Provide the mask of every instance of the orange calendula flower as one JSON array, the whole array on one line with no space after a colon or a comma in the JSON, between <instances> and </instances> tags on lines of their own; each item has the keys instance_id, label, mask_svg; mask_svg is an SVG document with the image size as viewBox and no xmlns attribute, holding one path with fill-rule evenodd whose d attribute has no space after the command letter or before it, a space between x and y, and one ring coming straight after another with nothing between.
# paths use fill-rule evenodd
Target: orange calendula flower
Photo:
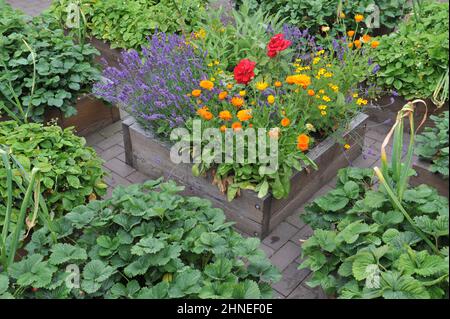
<instances>
[{"instance_id":1,"label":"orange calendula flower","mask_svg":"<svg viewBox=\"0 0 450 319\"><path fill-rule=\"evenodd\" d=\"M211 113L207 107L203 107L197 110L197 114L204 119L209 121L210 120L213 118L213 114Z\"/></svg>"},{"instance_id":2,"label":"orange calendula flower","mask_svg":"<svg viewBox=\"0 0 450 319\"><path fill-rule=\"evenodd\" d=\"M371 48L376 49L379 45L380 44L379 41L375 41L377 40L371 42Z\"/></svg>"},{"instance_id":3,"label":"orange calendula flower","mask_svg":"<svg viewBox=\"0 0 450 319\"><path fill-rule=\"evenodd\" d=\"M360 48L361 48L362 43L361 42L360 40L356 40L354 41L355 47Z\"/></svg>"},{"instance_id":4,"label":"orange calendula flower","mask_svg":"<svg viewBox=\"0 0 450 319\"><path fill-rule=\"evenodd\" d=\"M231 128L235 131L241 130L242 128L242 124L239 122L234 122L231 127L233 127Z\"/></svg>"},{"instance_id":5,"label":"orange calendula flower","mask_svg":"<svg viewBox=\"0 0 450 319\"><path fill-rule=\"evenodd\" d=\"M227 86L226 86L228 90L231 90L233 88L233 84L229 83L231 84L227 84Z\"/></svg>"},{"instance_id":6,"label":"orange calendula flower","mask_svg":"<svg viewBox=\"0 0 450 319\"><path fill-rule=\"evenodd\" d=\"M225 125L223 125L220 127L220 131L222 132L225 132L227 128Z\"/></svg>"},{"instance_id":7,"label":"orange calendula flower","mask_svg":"<svg viewBox=\"0 0 450 319\"><path fill-rule=\"evenodd\" d=\"M195 97L199 97L201 94L201 90L197 89L195 91L194 89L191 93L192 96Z\"/></svg>"},{"instance_id":8,"label":"orange calendula flower","mask_svg":"<svg viewBox=\"0 0 450 319\"><path fill-rule=\"evenodd\" d=\"M310 138L305 134L300 134L297 138L297 148L302 151L305 151L309 149L309 144Z\"/></svg>"},{"instance_id":9,"label":"orange calendula flower","mask_svg":"<svg viewBox=\"0 0 450 319\"><path fill-rule=\"evenodd\" d=\"M283 118L281 121L281 125L284 127L286 127L290 125L290 120L287 118Z\"/></svg>"},{"instance_id":10,"label":"orange calendula flower","mask_svg":"<svg viewBox=\"0 0 450 319\"><path fill-rule=\"evenodd\" d=\"M360 14L356 14L354 18L357 23L359 23L363 21L364 20L364 16Z\"/></svg>"},{"instance_id":11,"label":"orange calendula flower","mask_svg":"<svg viewBox=\"0 0 450 319\"><path fill-rule=\"evenodd\" d=\"M250 120L252 118L251 111L251 110L244 109L237 112L237 118L242 122L244 122Z\"/></svg>"},{"instance_id":12,"label":"orange calendula flower","mask_svg":"<svg viewBox=\"0 0 450 319\"><path fill-rule=\"evenodd\" d=\"M352 147L348 144L345 144L344 147L347 151L349 149Z\"/></svg>"},{"instance_id":13,"label":"orange calendula flower","mask_svg":"<svg viewBox=\"0 0 450 319\"><path fill-rule=\"evenodd\" d=\"M282 86L282 82L280 81L275 81L274 86L278 88Z\"/></svg>"},{"instance_id":14,"label":"orange calendula flower","mask_svg":"<svg viewBox=\"0 0 450 319\"><path fill-rule=\"evenodd\" d=\"M355 32L356 31L351 30L347 32L348 37L350 37L350 38L354 36Z\"/></svg>"},{"instance_id":15,"label":"orange calendula flower","mask_svg":"<svg viewBox=\"0 0 450 319\"><path fill-rule=\"evenodd\" d=\"M353 43L349 43L348 46L349 48L353 48Z\"/></svg>"},{"instance_id":16,"label":"orange calendula flower","mask_svg":"<svg viewBox=\"0 0 450 319\"><path fill-rule=\"evenodd\" d=\"M231 100L232 105L238 108L242 107L244 103L244 99L243 99L240 97L233 97Z\"/></svg>"},{"instance_id":17,"label":"orange calendula flower","mask_svg":"<svg viewBox=\"0 0 450 319\"><path fill-rule=\"evenodd\" d=\"M296 75L287 76L286 81L288 84L295 84L305 88L311 84L311 79L308 75L302 74L298 74Z\"/></svg>"},{"instance_id":18,"label":"orange calendula flower","mask_svg":"<svg viewBox=\"0 0 450 319\"><path fill-rule=\"evenodd\" d=\"M220 92L218 96L219 100L223 100L226 99L227 95L228 97L228 92L224 91Z\"/></svg>"},{"instance_id":19,"label":"orange calendula flower","mask_svg":"<svg viewBox=\"0 0 450 319\"><path fill-rule=\"evenodd\" d=\"M203 80L201 81L200 82L200 87L207 90L212 90L214 87L214 83L211 81L207 80Z\"/></svg>"},{"instance_id":20,"label":"orange calendula flower","mask_svg":"<svg viewBox=\"0 0 450 319\"><path fill-rule=\"evenodd\" d=\"M225 110L226 111L221 111L219 114L219 118L225 121L227 121L231 120L233 116L232 115L229 111Z\"/></svg>"},{"instance_id":21,"label":"orange calendula flower","mask_svg":"<svg viewBox=\"0 0 450 319\"><path fill-rule=\"evenodd\" d=\"M267 98L267 101L269 104L273 104L275 101L275 97L273 95L269 95Z\"/></svg>"},{"instance_id":22,"label":"orange calendula flower","mask_svg":"<svg viewBox=\"0 0 450 319\"><path fill-rule=\"evenodd\" d=\"M307 92L309 96L314 96L315 95L315 91L311 89L307 91Z\"/></svg>"},{"instance_id":23,"label":"orange calendula flower","mask_svg":"<svg viewBox=\"0 0 450 319\"><path fill-rule=\"evenodd\" d=\"M368 43L371 39L371 36L367 34L365 34L364 36L363 34L362 40L364 43Z\"/></svg>"}]
</instances>

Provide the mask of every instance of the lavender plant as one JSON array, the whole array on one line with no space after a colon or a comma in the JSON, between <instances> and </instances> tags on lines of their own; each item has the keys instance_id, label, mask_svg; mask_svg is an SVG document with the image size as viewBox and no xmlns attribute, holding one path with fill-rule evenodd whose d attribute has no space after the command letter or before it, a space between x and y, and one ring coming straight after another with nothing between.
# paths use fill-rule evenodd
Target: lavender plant
<instances>
[{"instance_id":1,"label":"lavender plant","mask_svg":"<svg viewBox=\"0 0 450 319\"><path fill-rule=\"evenodd\" d=\"M148 40L148 46L143 46L141 56L135 49L122 53L120 67L107 67L104 71L103 80L94 85L94 93L104 99L122 108L135 117L142 126L153 131L160 136L167 137L170 128L182 126L196 111L196 105L188 95L197 86L199 81L204 77L204 56L195 51L183 36L159 32L152 35ZM199 103L206 102L207 96L203 96L203 100L195 101Z\"/></svg>"}]
</instances>

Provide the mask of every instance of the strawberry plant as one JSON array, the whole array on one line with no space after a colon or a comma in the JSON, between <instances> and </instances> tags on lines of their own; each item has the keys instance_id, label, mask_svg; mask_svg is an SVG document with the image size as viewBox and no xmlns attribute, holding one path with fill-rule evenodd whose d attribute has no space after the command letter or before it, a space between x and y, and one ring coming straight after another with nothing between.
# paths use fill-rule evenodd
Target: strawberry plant
<instances>
[{"instance_id":1,"label":"strawberry plant","mask_svg":"<svg viewBox=\"0 0 450 319\"><path fill-rule=\"evenodd\" d=\"M22 169L26 172L30 172L33 167L39 169L41 178L41 192L51 213L58 215L70 211L75 207L85 203L90 198L96 198L106 193L106 185L102 181L104 174L102 167L102 160L98 157L93 149L85 146L85 139L74 135L72 129L63 130L56 125L46 126L36 123L26 124L18 126L14 121L0 122L0 144L8 148L20 164L20 169L17 167L13 169L13 177L15 185L23 185L23 176ZM7 169L4 165L0 165L0 226L5 218L5 206L8 198ZM23 187L15 186L12 190L13 213L11 219L15 222L18 215L18 209L25 193Z\"/></svg>"},{"instance_id":2,"label":"strawberry plant","mask_svg":"<svg viewBox=\"0 0 450 319\"><path fill-rule=\"evenodd\" d=\"M53 223L60 242L52 245L48 230L44 227L35 232L26 248L28 255L8 268L8 276L0 277L0 291L16 298L160 298L262 298L271 296L271 283L280 279L280 274L271 264L259 247L260 241L255 238L243 238L231 228L232 223L226 223L223 211L211 207L211 203L197 197L184 197L178 194L183 189L172 182L163 183L161 179L127 187L120 186L115 189L111 199L93 202L75 209ZM66 285L66 279L71 273L66 271L67 265L79 270L79 285Z\"/></svg>"},{"instance_id":3,"label":"strawberry plant","mask_svg":"<svg viewBox=\"0 0 450 319\"><path fill-rule=\"evenodd\" d=\"M314 230L314 235L302 244L302 254L305 260L299 267L313 270L313 275L308 284L312 286L321 286L328 294L336 294L341 298L449 298L449 217L448 200L438 195L436 190L424 185L413 188L407 188L408 176L414 173L411 168L414 140L414 121L412 116L415 102L408 104L400 111L395 124L382 145L382 168L374 168L375 174L369 169L348 168L339 171L336 189L317 199L306 208L306 214L302 217ZM403 118L409 116L411 131L410 140L405 162L400 162L403 140ZM393 134L394 144L391 165L387 163L385 147ZM374 177L376 173L380 184L377 188Z\"/></svg>"},{"instance_id":4,"label":"strawberry plant","mask_svg":"<svg viewBox=\"0 0 450 319\"><path fill-rule=\"evenodd\" d=\"M446 178L448 178L449 174L449 112L445 111L439 116L432 115L430 118L434 121L434 126L426 127L423 133L417 136L418 147L416 149L416 154L425 160L431 162L429 169L433 172L442 174Z\"/></svg>"}]
</instances>

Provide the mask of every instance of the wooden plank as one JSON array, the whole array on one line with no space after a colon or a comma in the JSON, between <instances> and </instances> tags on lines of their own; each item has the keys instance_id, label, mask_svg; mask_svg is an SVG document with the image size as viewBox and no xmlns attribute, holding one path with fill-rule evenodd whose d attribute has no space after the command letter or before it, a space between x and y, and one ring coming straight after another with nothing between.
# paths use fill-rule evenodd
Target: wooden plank
<instances>
[{"instance_id":1,"label":"wooden plank","mask_svg":"<svg viewBox=\"0 0 450 319\"><path fill-rule=\"evenodd\" d=\"M423 184L429 185L437 190L439 194L448 198L449 198L449 179L445 179L441 174L436 173L432 173L429 169L430 163L420 160L413 165L413 169L416 171L417 175L410 178L410 186L417 186Z\"/></svg>"}]
</instances>

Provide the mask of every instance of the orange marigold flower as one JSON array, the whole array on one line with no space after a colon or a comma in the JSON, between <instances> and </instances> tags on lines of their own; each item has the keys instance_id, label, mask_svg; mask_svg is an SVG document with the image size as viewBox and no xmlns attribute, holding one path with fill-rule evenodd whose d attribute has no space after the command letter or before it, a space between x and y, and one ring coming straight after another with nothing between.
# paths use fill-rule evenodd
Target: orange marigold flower
<instances>
[{"instance_id":1,"label":"orange marigold flower","mask_svg":"<svg viewBox=\"0 0 450 319\"><path fill-rule=\"evenodd\" d=\"M353 48L353 43L349 43L348 46L349 48Z\"/></svg>"},{"instance_id":2,"label":"orange marigold flower","mask_svg":"<svg viewBox=\"0 0 450 319\"><path fill-rule=\"evenodd\" d=\"M362 40L364 43L368 43L371 39L371 36L367 34L365 34L364 36L363 34Z\"/></svg>"},{"instance_id":3,"label":"orange marigold flower","mask_svg":"<svg viewBox=\"0 0 450 319\"><path fill-rule=\"evenodd\" d=\"M244 109L237 112L237 118L242 122L250 120L252 117L251 110Z\"/></svg>"},{"instance_id":4,"label":"orange marigold flower","mask_svg":"<svg viewBox=\"0 0 450 319\"><path fill-rule=\"evenodd\" d=\"M201 90L197 89L195 91L194 89L191 93L192 96L195 97L199 97L201 94Z\"/></svg>"},{"instance_id":5,"label":"orange marigold flower","mask_svg":"<svg viewBox=\"0 0 450 319\"><path fill-rule=\"evenodd\" d=\"M288 84L295 84L305 88L311 84L311 79L308 75L302 74L298 74L296 75L287 76L286 81Z\"/></svg>"},{"instance_id":6,"label":"orange marigold flower","mask_svg":"<svg viewBox=\"0 0 450 319\"><path fill-rule=\"evenodd\" d=\"M243 99L240 97L233 97L231 100L232 105L238 108L242 107L244 103L244 99Z\"/></svg>"},{"instance_id":7,"label":"orange marigold flower","mask_svg":"<svg viewBox=\"0 0 450 319\"><path fill-rule=\"evenodd\" d=\"M228 92L224 91L220 92L218 96L219 100L223 100L228 96Z\"/></svg>"},{"instance_id":8,"label":"orange marigold flower","mask_svg":"<svg viewBox=\"0 0 450 319\"><path fill-rule=\"evenodd\" d=\"M267 101L269 104L273 104L275 101L275 97L273 95L269 95L267 98Z\"/></svg>"},{"instance_id":9,"label":"orange marigold flower","mask_svg":"<svg viewBox=\"0 0 450 319\"><path fill-rule=\"evenodd\" d=\"M290 125L290 120L287 118L283 118L281 121L281 125L284 127L286 127Z\"/></svg>"},{"instance_id":10,"label":"orange marigold flower","mask_svg":"<svg viewBox=\"0 0 450 319\"><path fill-rule=\"evenodd\" d=\"M305 134L300 134L297 138L297 148L302 151L305 151L309 149L309 144L310 138Z\"/></svg>"},{"instance_id":11,"label":"orange marigold flower","mask_svg":"<svg viewBox=\"0 0 450 319\"><path fill-rule=\"evenodd\" d=\"M315 95L315 91L311 89L307 91L307 92L309 96L314 96Z\"/></svg>"},{"instance_id":12,"label":"orange marigold flower","mask_svg":"<svg viewBox=\"0 0 450 319\"><path fill-rule=\"evenodd\" d=\"M360 40L356 40L354 41L355 47L360 48L361 48L362 43L361 42Z\"/></svg>"},{"instance_id":13,"label":"orange marigold flower","mask_svg":"<svg viewBox=\"0 0 450 319\"><path fill-rule=\"evenodd\" d=\"M282 82L280 81L275 81L274 86L277 87L281 87L282 86Z\"/></svg>"},{"instance_id":14,"label":"orange marigold flower","mask_svg":"<svg viewBox=\"0 0 450 319\"><path fill-rule=\"evenodd\" d=\"M207 107L203 107L197 110L197 114L201 117L206 120L211 120L213 118L213 114L211 113Z\"/></svg>"},{"instance_id":15,"label":"orange marigold flower","mask_svg":"<svg viewBox=\"0 0 450 319\"><path fill-rule=\"evenodd\" d=\"M220 127L220 131L222 132L225 132L227 128L225 125L223 125Z\"/></svg>"},{"instance_id":16,"label":"orange marigold flower","mask_svg":"<svg viewBox=\"0 0 450 319\"><path fill-rule=\"evenodd\" d=\"M242 124L239 122L234 122L231 127L233 127L231 128L235 131L241 130L242 128Z\"/></svg>"},{"instance_id":17,"label":"orange marigold flower","mask_svg":"<svg viewBox=\"0 0 450 319\"><path fill-rule=\"evenodd\" d=\"M354 15L356 16L354 17L356 22L359 23L362 21L363 21L364 17L364 16L360 14L356 14L358 15Z\"/></svg>"},{"instance_id":18,"label":"orange marigold flower","mask_svg":"<svg viewBox=\"0 0 450 319\"><path fill-rule=\"evenodd\" d=\"M231 120L233 116L232 115L229 111L225 110L226 111L221 111L219 114L219 118L225 121L227 121Z\"/></svg>"},{"instance_id":19,"label":"orange marigold flower","mask_svg":"<svg viewBox=\"0 0 450 319\"><path fill-rule=\"evenodd\" d=\"M350 38L354 36L355 32L356 31L351 30L347 32L348 37L350 37Z\"/></svg>"},{"instance_id":20,"label":"orange marigold flower","mask_svg":"<svg viewBox=\"0 0 450 319\"><path fill-rule=\"evenodd\" d=\"M379 45L380 44L379 41L375 41L377 40L371 42L371 48L376 49Z\"/></svg>"},{"instance_id":21,"label":"orange marigold flower","mask_svg":"<svg viewBox=\"0 0 450 319\"><path fill-rule=\"evenodd\" d=\"M201 81L200 82L200 87L207 90L212 90L214 87L214 83L211 81L207 80L203 80Z\"/></svg>"}]
</instances>

